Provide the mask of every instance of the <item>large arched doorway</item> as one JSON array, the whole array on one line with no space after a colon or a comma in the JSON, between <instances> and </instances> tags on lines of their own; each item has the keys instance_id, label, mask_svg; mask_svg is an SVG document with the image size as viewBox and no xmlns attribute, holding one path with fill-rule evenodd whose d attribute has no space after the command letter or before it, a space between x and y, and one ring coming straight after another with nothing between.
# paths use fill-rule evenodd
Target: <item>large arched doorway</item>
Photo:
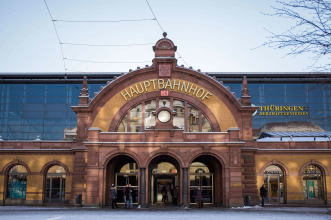
<instances>
[{"instance_id":1,"label":"large arched doorway","mask_svg":"<svg viewBox=\"0 0 331 220\"><path fill-rule=\"evenodd\" d=\"M286 192L285 194L286 189L285 184L285 180L286 174L284 174L284 172L279 166L275 165L269 165L264 171L264 184L266 185L268 192L268 194L267 198L269 203L276 203L280 204L285 203L285 198Z\"/></svg>"},{"instance_id":2,"label":"large arched doorway","mask_svg":"<svg viewBox=\"0 0 331 220\"><path fill-rule=\"evenodd\" d=\"M45 199L46 203L63 203L65 200L65 196L66 176L66 172L65 170L62 166L56 165L50 167L47 171L46 178L46 182Z\"/></svg>"},{"instance_id":3,"label":"large arched doorway","mask_svg":"<svg viewBox=\"0 0 331 220\"><path fill-rule=\"evenodd\" d=\"M223 191L222 170L222 166L220 162L214 157L210 155L203 155L194 159L190 166L190 203L195 205L196 201L195 196L197 188L200 187L202 191L202 196L203 204L212 204L223 205Z\"/></svg>"},{"instance_id":4,"label":"large arched doorway","mask_svg":"<svg viewBox=\"0 0 331 220\"><path fill-rule=\"evenodd\" d=\"M133 189L132 196L132 200L133 204L138 204L138 186L139 188L138 180L139 170L138 166L136 162L132 157L125 155L119 155L110 160L107 166L106 183L106 205L111 205L110 192L111 184L115 184L117 191L117 202L120 204L124 204L125 200L124 199L124 188L130 184Z\"/></svg>"},{"instance_id":5,"label":"large arched doorway","mask_svg":"<svg viewBox=\"0 0 331 220\"><path fill-rule=\"evenodd\" d=\"M155 158L150 162L149 169L149 186L150 184L149 191L149 203L154 204L174 204L174 197L178 197L177 205L181 204L179 201L180 195L179 191L180 187L180 174L179 176L180 167L177 161L173 157L166 155L162 155ZM174 189L178 186L178 190Z\"/></svg>"}]
</instances>

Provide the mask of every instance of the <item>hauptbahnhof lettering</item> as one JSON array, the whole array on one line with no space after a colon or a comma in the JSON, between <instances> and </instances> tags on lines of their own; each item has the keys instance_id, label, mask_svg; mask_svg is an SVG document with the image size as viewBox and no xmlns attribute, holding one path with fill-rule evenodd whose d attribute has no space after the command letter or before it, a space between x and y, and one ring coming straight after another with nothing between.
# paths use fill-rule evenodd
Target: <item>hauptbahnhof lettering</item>
<instances>
[{"instance_id":1,"label":"hauptbahnhof lettering","mask_svg":"<svg viewBox=\"0 0 331 220\"><path fill-rule=\"evenodd\" d=\"M204 204L224 207L243 206L249 197L251 204L259 204L259 189L264 182L268 186L268 203L317 204L330 204L331 172L331 108L330 73L307 74L293 73L207 73L177 65L177 61L174 57L176 48L171 40L162 37L155 45L152 65L124 73L0 73L0 90L1 109L0 130L0 204L73 204L80 203L85 206L106 206L111 203L110 188L111 184L117 185L118 203L124 203L123 190L127 183L133 186L133 202L144 207L152 206L162 202L161 190L166 187L168 200L164 203L172 203L175 185L179 187L178 205L189 206L195 203L195 190L201 186Z\"/></svg>"}]
</instances>

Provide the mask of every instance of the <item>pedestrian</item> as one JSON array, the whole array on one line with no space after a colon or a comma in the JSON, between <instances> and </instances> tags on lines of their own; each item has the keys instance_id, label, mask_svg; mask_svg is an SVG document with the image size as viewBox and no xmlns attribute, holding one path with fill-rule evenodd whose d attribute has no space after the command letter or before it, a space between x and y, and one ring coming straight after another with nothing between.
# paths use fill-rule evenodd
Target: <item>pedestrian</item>
<instances>
[{"instance_id":1,"label":"pedestrian","mask_svg":"<svg viewBox=\"0 0 331 220\"><path fill-rule=\"evenodd\" d=\"M174 189L173 198L173 204L176 205L177 205L179 192L178 186L177 185Z\"/></svg>"},{"instance_id":2,"label":"pedestrian","mask_svg":"<svg viewBox=\"0 0 331 220\"><path fill-rule=\"evenodd\" d=\"M262 199L262 208L264 206L264 202L267 196L267 190L265 185L264 183L260 189L260 195Z\"/></svg>"},{"instance_id":3,"label":"pedestrian","mask_svg":"<svg viewBox=\"0 0 331 220\"><path fill-rule=\"evenodd\" d=\"M126 200L126 208L131 209L133 208L132 197L132 188L130 183L127 188L126 186L125 192Z\"/></svg>"},{"instance_id":4,"label":"pedestrian","mask_svg":"<svg viewBox=\"0 0 331 220\"><path fill-rule=\"evenodd\" d=\"M164 185L161 191L162 197L162 202L165 202L167 198L167 190L165 186Z\"/></svg>"},{"instance_id":5,"label":"pedestrian","mask_svg":"<svg viewBox=\"0 0 331 220\"><path fill-rule=\"evenodd\" d=\"M196 191L196 198L197 206L198 208L202 208L202 191L200 187L198 187L198 189Z\"/></svg>"},{"instance_id":6,"label":"pedestrian","mask_svg":"<svg viewBox=\"0 0 331 220\"><path fill-rule=\"evenodd\" d=\"M118 208L117 203L117 195L116 188L114 184L112 184L112 186L110 190L111 197L112 203L112 208L115 209L113 208Z\"/></svg>"},{"instance_id":7,"label":"pedestrian","mask_svg":"<svg viewBox=\"0 0 331 220\"><path fill-rule=\"evenodd\" d=\"M127 183L123 190L123 195L124 205L125 203L124 208L126 208L126 195L125 192L127 187L128 189L128 185Z\"/></svg>"}]
</instances>

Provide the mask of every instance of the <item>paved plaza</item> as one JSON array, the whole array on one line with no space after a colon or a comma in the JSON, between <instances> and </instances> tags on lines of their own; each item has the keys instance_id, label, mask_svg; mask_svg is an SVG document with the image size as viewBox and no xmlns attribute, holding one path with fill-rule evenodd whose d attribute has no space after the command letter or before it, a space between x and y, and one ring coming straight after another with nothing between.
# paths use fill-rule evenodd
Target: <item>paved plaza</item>
<instances>
[{"instance_id":1,"label":"paved plaza","mask_svg":"<svg viewBox=\"0 0 331 220\"><path fill-rule=\"evenodd\" d=\"M258 206L238 208L232 208L228 209L224 208L209 207L200 209L194 208L183 209L175 207L153 207L146 209L141 209L135 208L130 210L105 208L59 207L51 207L11 206L0 206L0 220L15 220L19 219L26 220L79 220L117 219L122 220L147 220L151 219L156 220L160 220L167 219L172 220L176 219L185 220L199 219L203 220L220 219L226 220L231 219L250 220L248 219L261 220L276 220L280 219L299 220L331 220L331 215L328 213L331 208L319 207L282 207L272 206L262 207Z\"/></svg>"}]
</instances>

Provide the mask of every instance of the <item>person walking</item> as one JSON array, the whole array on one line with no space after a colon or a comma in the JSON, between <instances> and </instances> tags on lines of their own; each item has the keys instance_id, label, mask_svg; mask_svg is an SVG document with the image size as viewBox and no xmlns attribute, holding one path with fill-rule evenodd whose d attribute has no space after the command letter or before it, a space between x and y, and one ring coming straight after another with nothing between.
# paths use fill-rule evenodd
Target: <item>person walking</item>
<instances>
[{"instance_id":1,"label":"person walking","mask_svg":"<svg viewBox=\"0 0 331 220\"><path fill-rule=\"evenodd\" d=\"M173 204L176 205L177 205L179 192L178 186L177 185L174 189L173 196Z\"/></svg>"},{"instance_id":2,"label":"person walking","mask_svg":"<svg viewBox=\"0 0 331 220\"><path fill-rule=\"evenodd\" d=\"M165 202L167 197L167 190L165 186L164 185L161 191L162 197L162 202Z\"/></svg>"},{"instance_id":3,"label":"person walking","mask_svg":"<svg viewBox=\"0 0 331 220\"><path fill-rule=\"evenodd\" d=\"M118 208L117 203L117 195L116 188L114 184L112 184L112 187L110 189L111 198L112 202L112 208L114 209L115 207Z\"/></svg>"},{"instance_id":4,"label":"person walking","mask_svg":"<svg viewBox=\"0 0 331 220\"><path fill-rule=\"evenodd\" d=\"M265 185L264 183L260 189L260 195L262 199L262 207L264 207L264 202L267 196L267 190Z\"/></svg>"},{"instance_id":5,"label":"person walking","mask_svg":"<svg viewBox=\"0 0 331 220\"><path fill-rule=\"evenodd\" d=\"M200 187L198 187L198 189L196 191L196 198L197 206L198 208L202 208L202 191Z\"/></svg>"},{"instance_id":6,"label":"person walking","mask_svg":"<svg viewBox=\"0 0 331 220\"><path fill-rule=\"evenodd\" d=\"M125 192L126 200L126 208L131 209L133 208L132 197L132 188L130 183L127 188L126 186Z\"/></svg>"}]
</instances>

